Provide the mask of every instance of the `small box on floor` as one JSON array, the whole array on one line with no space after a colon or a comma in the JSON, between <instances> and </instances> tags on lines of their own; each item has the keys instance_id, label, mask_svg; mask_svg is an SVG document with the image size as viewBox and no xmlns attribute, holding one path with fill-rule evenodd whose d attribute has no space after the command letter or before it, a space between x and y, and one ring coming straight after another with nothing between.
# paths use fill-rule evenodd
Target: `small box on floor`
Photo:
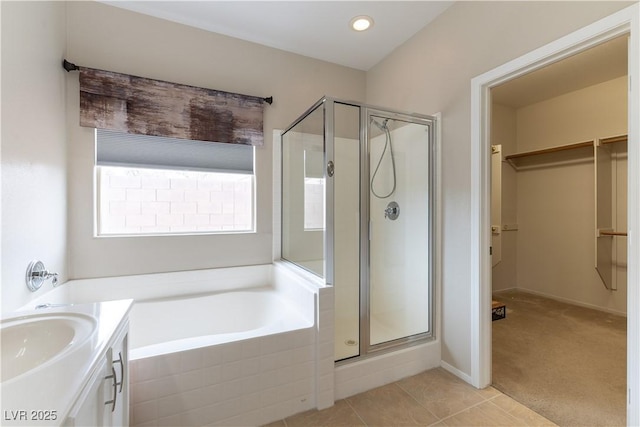
<instances>
[{"instance_id":1,"label":"small box on floor","mask_svg":"<svg viewBox=\"0 0 640 427\"><path fill-rule=\"evenodd\" d=\"M506 316L506 305L503 303L494 300L493 302L492 300L492 319L493 321L501 319L504 319Z\"/></svg>"}]
</instances>

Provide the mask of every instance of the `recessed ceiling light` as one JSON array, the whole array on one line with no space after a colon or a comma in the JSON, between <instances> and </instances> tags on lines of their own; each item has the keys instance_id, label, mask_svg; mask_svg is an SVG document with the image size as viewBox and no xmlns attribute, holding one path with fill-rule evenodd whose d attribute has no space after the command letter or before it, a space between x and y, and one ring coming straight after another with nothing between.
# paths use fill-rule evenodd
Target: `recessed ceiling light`
<instances>
[{"instance_id":1,"label":"recessed ceiling light","mask_svg":"<svg viewBox=\"0 0 640 427\"><path fill-rule=\"evenodd\" d=\"M361 16L357 16L351 19L350 24L351 28L356 31L364 31L368 29L373 26L373 20L370 16L362 15Z\"/></svg>"}]
</instances>

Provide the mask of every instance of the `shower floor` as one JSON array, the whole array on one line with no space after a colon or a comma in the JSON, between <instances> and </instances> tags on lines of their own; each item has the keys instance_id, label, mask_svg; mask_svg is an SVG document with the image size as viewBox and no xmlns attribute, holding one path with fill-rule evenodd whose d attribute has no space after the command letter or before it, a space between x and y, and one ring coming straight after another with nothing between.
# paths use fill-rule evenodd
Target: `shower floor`
<instances>
[{"instance_id":1,"label":"shower floor","mask_svg":"<svg viewBox=\"0 0 640 427\"><path fill-rule=\"evenodd\" d=\"M377 344L412 335L424 332L424 328L420 328L419 325L426 325L426 319L415 321L409 319L404 315L404 311L399 310L392 312L387 312L371 316L371 342ZM335 327L335 339L334 344L335 360L339 360L359 355L359 318L353 316L351 317L340 317L336 318Z\"/></svg>"}]
</instances>

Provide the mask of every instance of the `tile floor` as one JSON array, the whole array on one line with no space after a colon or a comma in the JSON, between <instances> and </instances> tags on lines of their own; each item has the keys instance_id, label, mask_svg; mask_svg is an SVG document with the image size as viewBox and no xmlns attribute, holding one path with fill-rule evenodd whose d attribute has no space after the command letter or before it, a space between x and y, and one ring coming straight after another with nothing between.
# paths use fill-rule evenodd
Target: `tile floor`
<instances>
[{"instance_id":1,"label":"tile floor","mask_svg":"<svg viewBox=\"0 0 640 427\"><path fill-rule=\"evenodd\" d=\"M481 390L477 390L443 369L437 368L336 402L333 407L321 411L311 410L270 424L266 427L331 426L556 426L552 422L491 387Z\"/></svg>"}]
</instances>

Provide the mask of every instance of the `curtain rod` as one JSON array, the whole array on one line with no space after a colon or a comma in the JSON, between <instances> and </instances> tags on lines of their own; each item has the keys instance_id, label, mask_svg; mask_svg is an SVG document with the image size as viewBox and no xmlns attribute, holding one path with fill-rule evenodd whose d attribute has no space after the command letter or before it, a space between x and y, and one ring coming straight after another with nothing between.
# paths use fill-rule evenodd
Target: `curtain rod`
<instances>
[{"instance_id":1,"label":"curtain rod","mask_svg":"<svg viewBox=\"0 0 640 427\"><path fill-rule=\"evenodd\" d=\"M68 72L79 70L80 70L80 67L75 64L70 62L65 59L64 58L62 66ZM271 96L269 97L262 98L264 102L265 102L271 105L273 102L273 97Z\"/></svg>"}]
</instances>

